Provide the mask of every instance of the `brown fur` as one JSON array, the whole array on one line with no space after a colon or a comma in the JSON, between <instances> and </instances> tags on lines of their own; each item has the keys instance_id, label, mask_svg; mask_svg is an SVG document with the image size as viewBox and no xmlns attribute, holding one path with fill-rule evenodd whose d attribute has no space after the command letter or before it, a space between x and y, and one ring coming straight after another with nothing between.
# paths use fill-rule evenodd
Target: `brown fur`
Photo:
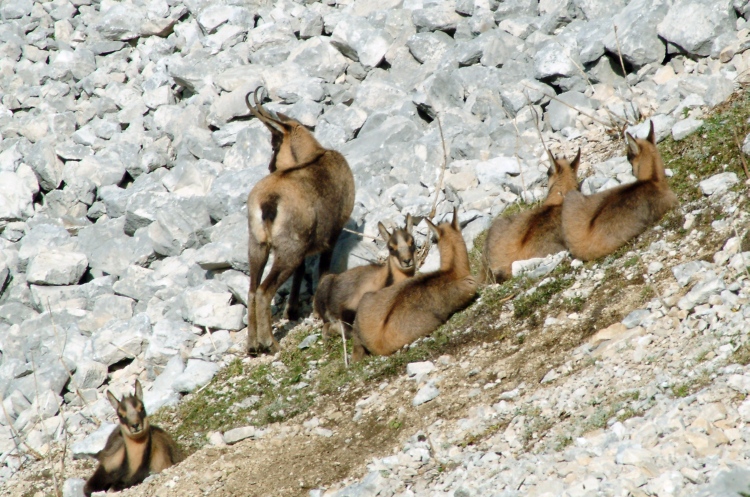
<instances>
[{"instance_id":1,"label":"brown fur","mask_svg":"<svg viewBox=\"0 0 750 497\"><path fill-rule=\"evenodd\" d=\"M84 487L84 495L89 496L94 492L111 489L120 490L140 483L151 473L157 473L179 462L181 458L179 448L167 433L159 427L150 425L143 403L143 395L140 381L135 382L135 395L124 396L122 400L118 400L111 392L107 391L108 398L118 415L120 426L111 433L103 450L96 455L99 465Z\"/></svg>"},{"instance_id":2,"label":"brown fur","mask_svg":"<svg viewBox=\"0 0 750 497\"><path fill-rule=\"evenodd\" d=\"M546 256L566 249L562 233L562 204L566 193L577 188L577 173L580 162L580 149L572 162L562 159L556 159L549 153L551 164L548 173L548 194L544 203L539 207L510 216L500 216L494 220L487 234L483 251L484 267L480 278L484 283L500 282L512 277L511 267L514 261Z\"/></svg>"},{"instance_id":3,"label":"brown fur","mask_svg":"<svg viewBox=\"0 0 750 497\"><path fill-rule=\"evenodd\" d=\"M360 360L366 352L379 355L389 355L420 337L428 335L448 320L453 313L466 307L476 296L477 285L470 271L467 250L458 224L457 211L454 211L452 223L445 222L437 226L427 221L437 240L441 261L440 270L418 275L376 292L364 295L360 302L353 328L353 361Z\"/></svg>"},{"instance_id":4,"label":"brown fur","mask_svg":"<svg viewBox=\"0 0 750 497\"><path fill-rule=\"evenodd\" d=\"M342 229L350 216L354 202L354 179L346 160L339 152L322 148L306 128L296 121L284 115L271 115L258 103L256 90L256 108L248 104L255 115L264 122L271 132L274 154L269 167L271 173L254 186L248 197L250 287L248 299L248 354L256 353L263 350L278 351L279 346L271 331L271 301L277 290L290 276L294 275L292 286L285 312L287 318L296 320L300 285L304 274L304 257L320 254L319 271L321 277L328 272L333 248ZM274 252L274 262L266 279L260 281L271 250Z\"/></svg>"},{"instance_id":5,"label":"brown fur","mask_svg":"<svg viewBox=\"0 0 750 497\"><path fill-rule=\"evenodd\" d=\"M406 224L403 229L396 229L390 234L382 223L377 223L381 236L386 242L389 252L388 261L384 264L373 264L357 267L338 275L328 274L320 282L314 298L314 311L324 322L322 334L325 339L332 335L332 328L337 326L346 336L350 335L351 326L356 315L356 310L363 295L400 282L414 275L415 269L414 260L415 246L412 234L412 215L407 215Z\"/></svg>"},{"instance_id":6,"label":"brown fur","mask_svg":"<svg viewBox=\"0 0 750 497\"><path fill-rule=\"evenodd\" d=\"M663 162L656 146L653 123L651 123L650 132L646 140L636 139L627 133L628 158L638 181L592 195L586 196L576 191L571 191L566 195L562 213L563 234L567 246L573 256L584 261L592 260L610 254L641 233L660 219L664 214L678 205L678 199L669 187L665 175Z\"/></svg>"}]
</instances>

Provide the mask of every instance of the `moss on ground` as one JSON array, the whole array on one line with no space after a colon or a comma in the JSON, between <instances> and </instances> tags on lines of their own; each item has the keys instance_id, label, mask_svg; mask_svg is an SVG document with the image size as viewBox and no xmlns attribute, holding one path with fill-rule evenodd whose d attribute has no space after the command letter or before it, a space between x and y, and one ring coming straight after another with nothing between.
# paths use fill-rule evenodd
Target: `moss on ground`
<instances>
[{"instance_id":1,"label":"moss on ground","mask_svg":"<svg viewBox=\"0 0 750 497\"><path fill-rule=\"evenodd\" d=\"M747 121L750 110L750 92L744 90L716 109L704 121L703 128L695 135L680 141L674 141L670 136L660 144L659 148L667 168L673 169L674 174L670 181L670 185L683 202L699 199L702 195L697 185L700 181L718 172L727 171L735 172L740 178L745 178L742 162L742 153L738 145L750 131L750 125Z\"/></svg>"}]
</instances>

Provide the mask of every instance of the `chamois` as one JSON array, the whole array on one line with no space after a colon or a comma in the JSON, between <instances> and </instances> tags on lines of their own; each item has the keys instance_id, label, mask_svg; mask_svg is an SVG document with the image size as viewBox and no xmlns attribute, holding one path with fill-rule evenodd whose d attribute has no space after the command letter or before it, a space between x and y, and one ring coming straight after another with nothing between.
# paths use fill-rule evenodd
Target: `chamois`
<instances>
[{"instance_id":1,"label":"chamois","mask_svg":"<svg viewBox=\"0 0 750 497\"><path fill-rule=\"evenodd\" d=\"M454 209L452 222L444 222L436 226L427 219L428 226L436 238L440 254L440 270L418 275L373 293L366 293L360 301L353 327L353 343L352 362L360 360L366 352L379 355L389 355L420 337L428 335L448 320L453 313L464 308L474 299L477 289L476 281L471 274L466 246L459 227L457 210Z\"/></svg>"},{"instance_id":2,"label":"chamois","mask_svg":"<svg viewBox=\"0 0 750 497\"><path fill-rule=\"evenodd\" d=\"M151 473L157 473L179 462L181 458L179 449L170 436L162 429L149 423L143 403L143 394L140 382L136 379L135 388L135 395L128 395L119 400L108 390L107 396L118 416L120 424L109 436L105 448L96 455L99 464L93 475L89 478L84 487L84 494L88 497L94 492L110 490L120 490L140 483Z\"/></svg>"},{"instance_id":3,"label":"chamois","mask_svg":"<svg viewBox=\"0 0 750 497\"><path fill-rule=\"evenodd\" d=\"M291 320L297 319L300 286L305 272L305 257L320 254L319 275L324 276L329 270L333 248L342 229L349 218L354 204L354 179L346 160L339 152L323 148L307 128L297 121L281 113L276 114L266 111L258 101L258 89L254 94L255 107L250 104L248 93L246 102L251 112L267 126L272 136L273 155L269 164L270 174L258 182L249 193L248 202L250 288L248 298L248 354L258 353L262 350L279 351L279 345L271 331L271 301L279 287L293 274L292 286L284 316ZM271 249L274 253L273 265L265 279L261 280Z\"/></svg>"},{"instance_id":4,"label":"chamois","mask_svg":"<svg viewBox=\"0 0 750 497\"><path fill-rule=\"evenodd\" d=\"M322 336L327 339L331 334L331 328L338 324L346 335L350 335L350 331L360 300L365 293L378 291L383 288L400 282L414 275L415 271L414 257L415 251L415 243L412 235L413 227L412 217L409 213L406 218L406 226L402 229L395 229L391 234L381 222L377 225L381 236L387 245L389 255L385 264L371 264L354 268L337 275L329 274L320 280L314 299L314 311L324 322Z\"/></svg>"},{"instance_id":5,"label":"chamois","mask_svg":"<svg viewBox=\"0 0 750 497\"><path fill-rule=\"evenodd\" d=\"M572 162L564 159L556 159L548 152L551 163L548 173L548 195L543 204L536 208L510 216L502 216L495 219L488 231L483 250L484 269L480 277L481 282L501 282L512 277L511 266L514 261L546 256L566 249L562 233L562 211L563 199L567 192L577 188L577 172L580 162L580 149Z\"/></svg>"},{"instance_id":6,"label":"chamois","mask_svg":"<svg viewBox=\"0 0 750 497\"><path fill-rule=\"evenodd\" d=\"M651 225L659 220L665 213L678 205L678 200L667 183L663 162L656 145L653 123L652 121L647 139L635 139L631 134L626 133L628 159L632 166L637 181L588 196L574 190L566 194L562 212L562 225L565 242L571 254L576 258L587 261L610 254L644 231Z\"/></svg>"}]
</instances>

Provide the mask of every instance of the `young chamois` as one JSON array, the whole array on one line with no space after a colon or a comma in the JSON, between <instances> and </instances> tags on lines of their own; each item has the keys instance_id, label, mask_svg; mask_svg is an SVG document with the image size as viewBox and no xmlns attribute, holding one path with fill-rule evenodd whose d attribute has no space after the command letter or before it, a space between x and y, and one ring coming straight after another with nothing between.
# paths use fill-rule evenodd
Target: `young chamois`
<instances>
[{"instance_id":1,"label":"young chamois","mask_svg":"<svg viewBox=\"0 0 750 497\"><path fill-rule=\"evenodd\" d=\"M415 274L415 243L412 235L413 227L411 214L406 216L406 226L402 229L395 229L391 234L382 223L378 223L380 235L387 244L389 255L385 264L371 264L354 268L337 275L329 274L320 280L314 299L314 311L324 322L322 334L325 339L331 336L331 329L336 325L340 326L339 331L349 335L359 302L364 294L377 291L388 286L398 283Z\"/></svg>"},{"instance_id":2,"label":"young chamois","mask_svg":"<svg viewBox=\"0 0 750 497\"><path fill-rule=\"evenodd\" d=\"M577 191L568 192L563 203L562 218L563 235L570 253L576 258L587 261L610 254L629 241L643 232L651 225L659 220L665 213L678 205L678 199L670 189L666 179L663 162L656 145L655 135L652 121L647 139L636 139L626 133L627 147L627 156L637 180L633 183L622 185L587 197Z\"/></svg>"},{"instance_id":3,"label":"young chamois","mask_svg":"<svg viewBox=\"0 0 750 497\"><path fill-rule=\"evenodd\" d=\"M157 426L150 425L143 403L143 394L140 382L136 380L135 387L135 395L128 395L119 400L108 390L107 396L118 416L120 424L109 436L105 448L96 455L99 465L93 475L89 478L84 487L84 494L88 497L94 492L110 490L120 490L140 483L151 473L158 473L180 461L180 453L176 444L166 432Z\"/></svg>"},{"instance_id":4,"label":"young chamois","mask_svg":"<svg viewBox=\"0 0 750 497\"><path fill-rule=\"evenodd\" d=\"M548 152L551 163L548 173L548 194L544 203L539 207L510 216L501 216L495 219L489 229L485 242L483 253L484 269L480 277L484 283L501 282L512 277L511 266L514 261L546 256L566 249L562 233L562 205L566 193L577 188L577 172L580 162L580 149L572 162L565 159L556 159Z\"/></svg>"},{"instance_id":5,"label":"young chamois","mask_svg":"<svg viewBox=\"0 0 750 497\"><path fill-rule=\"evenodd\" d=\"M360 360L366 352L379 355L389 355L420 337L430 334L449 319L453 313L464 308L474 299L477 289L476 281L470 272L467 250L458 223L457 210L454 210L452 222L444 222L436 226L427 219L428 226L435 236L440 254L440 267L438 271L418 275L376 292L365 294L360 301L353 327L353 343L352 362Z\"/></svg>"},{"instance_id":6,"label":"young chamois","mask_svg":"<svg viewBox=\"0 0 750 497\"><path fill-rule=\"evenodd\" d=\"M339 152L323 148L306 127L286 115L267 112L259 102L257 89L254 96L255 106L251 105L247 94L246 102L252 113L267 126L272 136L273 155L269 164L270 174L258 182L249 193L248 202L250 287L248 299L248 355L264 350L279 351L279 345L271 331L271 301L280 286L293 274L292 285L284 316L292 320L296 319L300 286L305 272L305 257L320 254L319 267L320 277L328 273L333 248L342 229L349 218L354 204L354 179L346 160ZM264 280L260 281L272 249L274 253L273 265Z\"/></svg>"}]
</instances>

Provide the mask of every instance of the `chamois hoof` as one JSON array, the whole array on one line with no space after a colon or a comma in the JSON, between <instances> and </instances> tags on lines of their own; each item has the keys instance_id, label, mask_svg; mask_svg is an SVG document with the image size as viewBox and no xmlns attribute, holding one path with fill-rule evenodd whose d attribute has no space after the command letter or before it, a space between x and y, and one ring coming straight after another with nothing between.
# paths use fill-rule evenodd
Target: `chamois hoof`
<instances>
[{"instance_id":1,"label":"chamois hoof","mask_svg":"<svg viewBox=\"0 0 750 497\"><path fill-rule=\"evenodd\" d=\"M287 307L284 312L283 317L283 318L288 320L291 321L296 321L300 319L300 313L298 309L296 307L291 309Z\"/></svg>"},{"instance_id":2,"label":"chamois hoof","mask_svg":"<svg viewBox=\"0 0 750 497\"><path fill-rule=\"evenodd\" d=\"M280 345L275 339L269 346L258 344L252 346L248 346L247 351L247 355L253 357L257 357L265 354L269 354L273 355L280 351Z\"/></svg>"}]
</instances>

